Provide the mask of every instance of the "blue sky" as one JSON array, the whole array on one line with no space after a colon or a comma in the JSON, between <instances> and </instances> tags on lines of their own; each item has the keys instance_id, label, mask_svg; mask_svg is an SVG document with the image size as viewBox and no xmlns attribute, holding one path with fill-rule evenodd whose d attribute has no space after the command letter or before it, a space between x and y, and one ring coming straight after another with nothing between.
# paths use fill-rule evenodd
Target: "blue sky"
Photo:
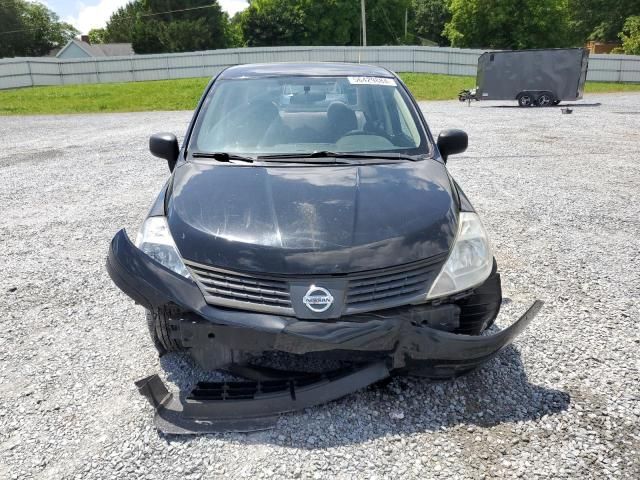
<instances>
[{"instance_id":1,"label":"blue sky","mask_svg":"<svg viewBox=\"0 0 640 480\"><path fill-rule=\"evenodd\" d=\"M110 16L113 12L131 0L35 0L46 5L52 10L58 14L61 19L74 25L82 33L86 33L92 28L98 28L103 27ZM217 0L223 9L232 15L248 6L246 0Z\"/></svg>"}]
</instances>

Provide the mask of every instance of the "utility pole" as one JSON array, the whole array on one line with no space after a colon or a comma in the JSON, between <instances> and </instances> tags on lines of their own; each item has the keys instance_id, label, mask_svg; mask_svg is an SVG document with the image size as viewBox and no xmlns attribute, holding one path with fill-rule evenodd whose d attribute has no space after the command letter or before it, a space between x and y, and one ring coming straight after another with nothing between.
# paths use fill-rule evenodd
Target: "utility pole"
<instances>
[{"instance_id":1,"label":"utility pole","mask_svg":"<svg viewBox=\"0 0 640 480\"><path fill-rule=\"evenodd\" d=\"M406 39L408 32L408 9L405 9L405 13L404 30L404 35L405 39Z\"/></svg>"},{"instance_id":2,"label":"utility pole","mask_svg":"<svg viewBox=\"0 0 640 480\"><path fill-rule=\"evenodd\" d=\"M366 22L366 20L365 0L361 0L361 14L362 36L362 46L367 46Z\"/></svg>"}]
</instances>

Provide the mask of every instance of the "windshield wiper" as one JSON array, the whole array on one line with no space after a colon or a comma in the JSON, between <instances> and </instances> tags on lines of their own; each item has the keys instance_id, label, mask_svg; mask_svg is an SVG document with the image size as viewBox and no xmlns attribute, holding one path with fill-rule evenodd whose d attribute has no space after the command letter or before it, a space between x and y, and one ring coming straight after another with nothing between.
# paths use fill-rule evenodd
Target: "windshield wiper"
<instances>
[{"instance_id":1,"label":"windshield wiper","mask_svg":"<svg viewBox=\"0 0 640 480\"><path fill-rule=\"evenodd\" d=\"M252 163L255 159L252 157L244 156L231 153L223 152L194 152L190 155L195 158L209 158L217 160L221 162L229 162L233 160L247 162Z\"/></svg>"},{"instance_id":2,"label":"windshield wiper","mask_svg":"<svg viewBox=\"0 0 640 480\"><path fill-rule=\"evenodd\" d=\"M422 158L418 156L412 156L400 153L365 153L335 152L323 150L310 153L300 153L280 154L264 155L256 157L260 160L279 159L330 158L359 159L365 159L402 160L417 161Z\"/></svg>"}]
</instances>

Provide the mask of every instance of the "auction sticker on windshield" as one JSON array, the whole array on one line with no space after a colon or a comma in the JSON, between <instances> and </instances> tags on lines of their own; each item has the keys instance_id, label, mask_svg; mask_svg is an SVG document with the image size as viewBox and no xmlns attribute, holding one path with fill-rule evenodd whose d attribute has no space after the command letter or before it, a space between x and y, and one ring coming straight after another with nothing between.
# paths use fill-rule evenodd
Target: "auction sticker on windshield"
<instances>
[{"instance_id":1,"label":"auction sticker on windshield","mask_svg":"<svg viewBox=\"0 0 640 480\"><path fill-rule=\"evenodd\" d=\"M349 76L348 80L350 84L367 85L397 86L395 80L391 78L377 77L371 77L361 76L355 77Z\"/></svg>"}]
</instances>

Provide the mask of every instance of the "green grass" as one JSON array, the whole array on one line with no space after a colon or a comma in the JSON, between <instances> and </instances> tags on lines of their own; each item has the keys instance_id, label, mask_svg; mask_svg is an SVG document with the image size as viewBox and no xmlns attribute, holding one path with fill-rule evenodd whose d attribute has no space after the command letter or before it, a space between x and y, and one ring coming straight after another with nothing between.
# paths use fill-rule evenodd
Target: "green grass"
<instances>
[{"instance_id":1,"label":"green grass","mask_svg":"<svg viewBox=\"0 0 640 480\"><path fill-rule=\"evenodd\" d=\"M207 78L191 78L187 79L111 84L93 84L26 88L0 91L0 115L83 113L149 111L160 110L193 110L208 80ZM454 99L460 90L473 87L475 82L474 77L410 73L399 74L418 100L439 100ZM591 82L586 85L586 93L622 92L640 91L640 84L595 83Z\"/></svg>"},{"instance_id":2,"label":"green grass","mask_svg":"<svg viewBox=\"0 0 640 480\"><path fill-rule=\"evenodd\" d=\"M585 93L604 93L627 92L640 92L640 84L636 83L618 83L596 82L587 82L585 86Z\"/></svg>"},{"instance_id":3,"label":"green grass","mask_svg":"<svg viewBox=\"0 0 640 480\"><path fill-rule=\"evenodd\" d=\"M195 107L209 79L205 78L189 78L191 79L105 84L93 84L23 88L0 92L0 114L47 114L144 111L165 110L189 110Z\"/></svg>"},{"instance_id":4,"label":"green grass","mask_svg":"<svg viewBox=\"0 0 640 480\"><path fill-rule=\"evenodd\" d=\"M475 77L463 76L454 76L434 74L410 73L401 73L400 76L417 100L449 100L457 98L457 94L464 89L474 88L475 84Z\"/></svg>"}]
</instances>

